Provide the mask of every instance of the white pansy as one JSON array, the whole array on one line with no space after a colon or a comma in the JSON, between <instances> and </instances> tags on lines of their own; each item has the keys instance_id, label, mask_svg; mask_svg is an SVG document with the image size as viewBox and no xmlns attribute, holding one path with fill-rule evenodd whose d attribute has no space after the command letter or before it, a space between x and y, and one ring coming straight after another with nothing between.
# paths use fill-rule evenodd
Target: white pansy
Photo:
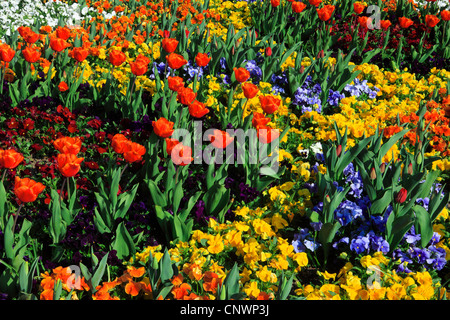
<instances>
[{"instance_id":1,"label":"white pansy","mask_svg":"<svg viewBox=\"0 0 450 320\"><path fill-rule=\"evenodd\" d=\"M315 154L322 153L322 146L320 142L317 142L313 144L310 147L311 151Z\"/></svg>"}]
</instances>

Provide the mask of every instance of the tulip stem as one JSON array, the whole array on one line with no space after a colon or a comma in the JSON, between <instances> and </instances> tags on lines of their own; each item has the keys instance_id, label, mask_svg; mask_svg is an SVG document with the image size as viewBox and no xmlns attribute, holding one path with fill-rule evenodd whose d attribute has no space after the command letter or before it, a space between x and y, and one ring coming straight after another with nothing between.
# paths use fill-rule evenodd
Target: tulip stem
<instances>
[{"instance_id":1,"label":"tulip stem","mask_svg":"<svg viewBox=\"0 0 450 320\"><path fill-rule=\"evenodd\" d=\"M242 125L244 125L244 122L245 114L248 102L249 99L247 99L244 105L242 113Z\"/></svg>"},{"instance_id":2,"label":"tulip stem","mask_svg":"<svg viewBox=\"0 0 450 320\"><path fill-rule=\"evenodd\" d=\"M128 165L128 164L127 162L121 172L119 179L119 182L121 180L122 176Z\"/></svg>"},{"instance_id":3,"label":"tulip stem","mask_svg":"<svg viewBox=\"0 0 450 320\"><path fill-rule=\"evenodd\" d=\"M68 199L70 196L70 183L69 179L71 178L67 177L66 176L67 183L67 187Z\"/></svg>"},{"instance_id":4,"label":"tulip stem","mask_svg":"<svg viewBox=\"0 0 450 320\"><path fill-rule=\"evenodd\" d=\"M63 195L63 191L66 181L66 179L63 179L63 181L60 192L60 196L62 200L64 199Z\"/></svg>"},{"instance_id":5,"label":"tulip stem","mask_svg":"<svg viewBox=\"0 0 450 320\"><path fill-rule=\"evenodd\" d=\"M14 218L14 222L12 228L13 236L14 234L14 233L18 217L21 210L24 204L23 202L22 202L19 207L16 213Z\"/></svg>"}]
</instances>

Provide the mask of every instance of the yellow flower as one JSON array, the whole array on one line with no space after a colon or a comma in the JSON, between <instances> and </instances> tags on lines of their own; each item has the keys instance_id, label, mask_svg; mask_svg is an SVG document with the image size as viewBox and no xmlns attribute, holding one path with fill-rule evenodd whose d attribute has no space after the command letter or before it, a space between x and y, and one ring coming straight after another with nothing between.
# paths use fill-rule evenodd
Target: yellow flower
<instances>
[{"instance_id":1,"label":"yellow flower","mask_svg":"<svg viewBox=\"0 0 450 320\"><path fill-rule=\"evenodd\" d=\"M234 247L238 247L238 246L242 245L242 231L232 230L231 231L227 233L225 237L228 242Z\"/></svg>"},{"instance_id":2,"label":"yellow flower","mask_svg":"<svg viewBox=\"0 0 450 320\"><path fill-rule=\"evenodd\" d=\"M258 288L258 283L255 281L249 281L251 282L247 282L244 287L244 291L247 295L247 296L256 298L260 294L260 290Z\"/></svg>"},{"instance_id":3,"label":"yellow flower","mask_svg":"<svg viewBox=\"0 0 450 320\"><path fill-rule=\"evenodd\" d=\"M272 216L272 220L271 223L274 227L276 233L279 229L282 229L288 226L288 222L284 219L277 213Z\"/></svg>"},{"instance_id":4,"label":"yellow flower","mask_svg":"<svg viewBox=\"0 0 450 320\"><path fill-rule=\"evenodd\" d=\"M252 221L252 225L256 234L261 236L263 239L267 239L268 237L273 235L273 232L271 228L271 225L264 221L265 220L258 219L256 219Z\"/></svg>"},{"instance_id":5,"label":"yellow flower","mask_svg":"<svg viewBox=\"0 0 450 320\"><path fill-rule=\"evenodd\" d=\"M277 278L276 274L270 271L267 266L264 266L261 270L257 271L256 274L259 279L264 282L272 283L276 283L277 282Z\"/></svg>"},{"instance_id":6,"label":"yellow flower","mask_svg":"<svg viewBox=\"0 0 450 320\"><path fill-rule=\"evenodd\" d=\"M293 260L297 263L299 267L304 267L308 265L308 258L306 253L304 252L298 252L300 253L295 253L293 256Z\"/></svg>"},{"instance_id":7,"label":"yellow flower","mask_svg":"<svg viewBox=\"0 0 450 320\"><path fill-rule=\"evenodd\" d=\"M208 242L209 245L207 249L211 254L216 254L221 252L224 250L224 246L223 241L219 233L217 235L210 239Z\"/></svg>"}]
</instances>

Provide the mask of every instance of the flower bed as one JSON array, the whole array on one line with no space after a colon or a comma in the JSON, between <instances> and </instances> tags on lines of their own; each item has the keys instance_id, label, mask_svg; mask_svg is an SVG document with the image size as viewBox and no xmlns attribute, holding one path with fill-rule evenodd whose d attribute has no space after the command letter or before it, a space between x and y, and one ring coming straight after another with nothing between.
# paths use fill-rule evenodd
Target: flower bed
<instances>
[{"instance_id":1,"label":"flower bed","mask_svg":"<svg viewBox=\"0 0 450 320\"><path fill-rule=\"evenodd\" d=\"M79 25L71 21L21 21L0 43L1 76L0 107L0 249L0 292L3 299L74 300L337 300L439 300L448 298L449 256L448 173L449 169L450 72L445 69L450 58L449 8L437 1L425 5L412 2L270 1L112 1L68 1L58 5L80 11Z\"/></svg>"}]
</instances>

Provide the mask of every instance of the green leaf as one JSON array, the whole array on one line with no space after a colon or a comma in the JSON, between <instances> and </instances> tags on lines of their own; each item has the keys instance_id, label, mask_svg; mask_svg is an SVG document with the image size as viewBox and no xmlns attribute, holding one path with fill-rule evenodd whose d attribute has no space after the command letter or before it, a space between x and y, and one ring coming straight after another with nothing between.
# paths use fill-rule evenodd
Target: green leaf
<instances>
[{"instance_id":1,"label":"green leaf","mask_svg":"<svg viewBox=\"0 0 450 320\"><path fill-rule=\"evenodd\" d=\"M429 213L422 206L416 205L413 208L416 217L415 222L415 229L416 233L421 235L421 245L422 247L426 247L433 235L433 231L432 222Z\"/></svg>"},{"instance_id":2,"label":"green leaf","mask_svg":"<svg viewBox=\"0 0 450 320\"><path fill-rule=\"evenodd\" d=\"M116 229L116 233L115 238L112 244L112 249L117 251L116 255L120 259L124 259L128 258L132 255L134 255L136 251L135 246L133 240L125 226L124 222L121 222Z\"/></svg>"}]
</instances>

